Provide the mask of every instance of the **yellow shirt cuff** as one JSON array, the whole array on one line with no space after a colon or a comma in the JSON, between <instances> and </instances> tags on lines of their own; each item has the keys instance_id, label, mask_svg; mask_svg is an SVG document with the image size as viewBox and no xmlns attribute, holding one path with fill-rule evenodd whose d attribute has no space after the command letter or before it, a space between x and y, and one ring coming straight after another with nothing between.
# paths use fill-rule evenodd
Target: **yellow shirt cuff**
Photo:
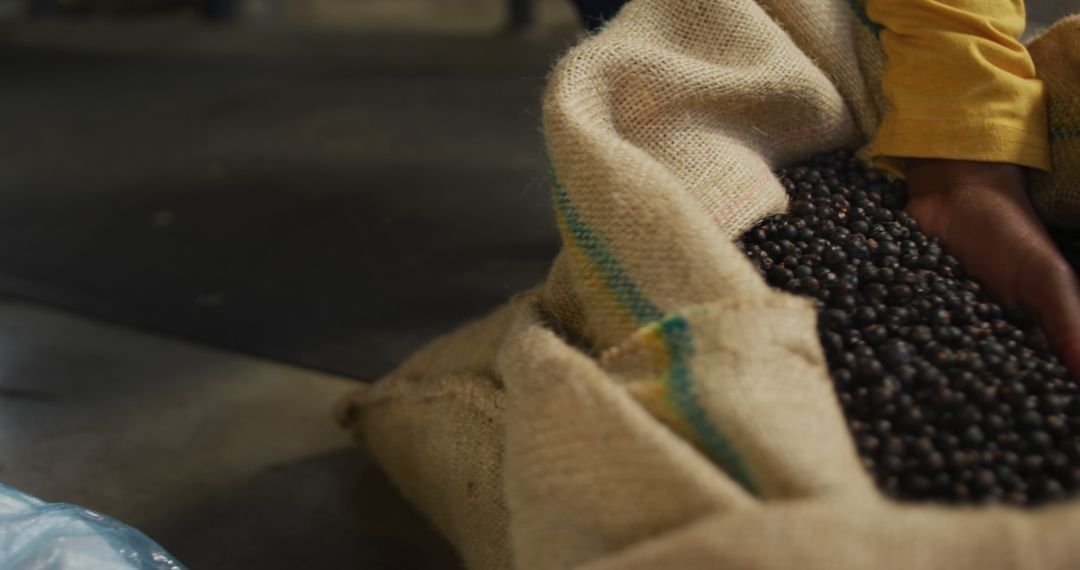
<instances>
[{"instance_id":1,"label":"yellow shirt cuff","mask_svg":"<svg viewBox=\"0 0 1080 570\"><path fill-rule=\"evenodd\" d=\"M1048 134L1045 125L1031 125L1031 129L1019 128L1009 122L996 122L992 121L977 123L929 119L925 120L907 119L902 122L892 121L888 115L881 125L870 152L874 165L903 178L903 158L931 158L1010 163L1046 171L1051 171L1051 158Z\"/></svg>"}]
</instances>

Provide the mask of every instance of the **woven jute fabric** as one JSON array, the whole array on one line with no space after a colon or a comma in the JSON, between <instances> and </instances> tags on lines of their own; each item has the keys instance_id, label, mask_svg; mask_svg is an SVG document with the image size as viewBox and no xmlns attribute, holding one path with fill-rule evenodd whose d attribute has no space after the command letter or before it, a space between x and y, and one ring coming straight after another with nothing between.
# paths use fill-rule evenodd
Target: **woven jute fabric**
<instances>
[{"instance_id":1,"label":"woven jute fabric","mask_svg":"<svg viewBox=\"0 0 1080 570\"><path fill-rule=\"evenodd\" d=\"M339 419L356 433L396 483L455 542L469 568L640 568L1067 568L1080 559L1080 506L1042 510L914 508L888 502L879 495L857 457L828 377L809 301L771 290L731 242L758 220L786 208L786 197L772 170L830 149L866 147L887 107L880 91L883 57L874 23L847 0L635 0L598 34L588 38L564 57L551 76L544 103L544 130L552 166L553 205L564 245L545 282L492 314L434 342L380 382L357 389L338 408Z\"/></svg>"},{"instance_id":2,"label":"woven jute fabric","mask_svg":"<svg viewBox=\"0 0 1080 570\"><path fill-rule=\"evenodd\" d=\"M335 411L340 424L348 426L408 499L414 503L457 548L468 568L508 568L510 558L505 504L502 488L502 442L505 429L505 392L494 368L494 359L502 338L512 325L514 312L509 305L430 344L414 355L389 377L354 392L338 404Z\"/></svg>"},{"instance_id":3,"label":"woven jute fabric","mask_svg":"<svg viewBox=\"0 0 1080 570\"><path fill-rule=\"evenodd\" d=\"M1061 21L1033 41L1028 47L1036 66L1037 74L1046 86L1053 169L1051 174L1036 173L1032 179L1032 197L1039 214L1049 225L1066 229L1080 229L1080 16L1074 16Z\"/></svg>"}]
</instances>

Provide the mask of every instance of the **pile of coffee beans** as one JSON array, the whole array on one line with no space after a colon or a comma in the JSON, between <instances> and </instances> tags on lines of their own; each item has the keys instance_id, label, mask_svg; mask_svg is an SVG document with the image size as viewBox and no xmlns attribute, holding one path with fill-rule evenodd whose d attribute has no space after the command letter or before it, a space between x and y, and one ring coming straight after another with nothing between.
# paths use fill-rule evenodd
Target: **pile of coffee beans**
<instances>
[{"instance_id":1,"label":"pile of coffee beans","mask_svg":"<svg viewBox=\"0 0 1080 570\"><path fill-rule=\"evenodd\" d=\"M789 213L767 218L743 235L738 244L771 286L817 300L819 332L833 382L861 458L885 493L899 499L963 503L1000 502L1030 506L1067 497L1080 487L1080 390L1024 317L1001 309L968 275L938 239L921 233L915 220L905 213L906 189L847 152L833 152L777 173L791 198Z\"/></svg>"}]
</instances>

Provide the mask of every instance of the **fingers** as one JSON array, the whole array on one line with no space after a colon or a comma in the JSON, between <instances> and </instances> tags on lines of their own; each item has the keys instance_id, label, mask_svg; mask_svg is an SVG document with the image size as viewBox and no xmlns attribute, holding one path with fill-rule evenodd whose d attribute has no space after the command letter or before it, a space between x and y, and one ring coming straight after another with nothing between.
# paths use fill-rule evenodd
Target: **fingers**
<instances>
[{"instance_id":1,"label":"fingers","mask_svg":"<svg viewBox=\"0 0 1080 570\"><path fill-rule=\"evenodd\" d=\"M924 232L943 238L948 250L959 259L968 272L979 279L998 302L1010 307L1021 306L1036 316L1049 343L1074 378L1080 379L1080 287L1075 273L1059 252L1040 222L1025 194L1025 176L1023 168L1013 165L941 160L908 160L909 214L916 218Z\"/></svg>"},{"instance_id":2,"label":"fingers","mask_svg":"<svg viewBox=\"0 0 1080 570\"><path fill-rule=\"evenodd\" d=\"M1051 347L1075 379L1080 377L1080 288L1074 271L1051 244L1042 244L1031 249L1019 267L1016 286L1020 304L1033 312L1039 320Z\"/></svg>"}]
</instances>

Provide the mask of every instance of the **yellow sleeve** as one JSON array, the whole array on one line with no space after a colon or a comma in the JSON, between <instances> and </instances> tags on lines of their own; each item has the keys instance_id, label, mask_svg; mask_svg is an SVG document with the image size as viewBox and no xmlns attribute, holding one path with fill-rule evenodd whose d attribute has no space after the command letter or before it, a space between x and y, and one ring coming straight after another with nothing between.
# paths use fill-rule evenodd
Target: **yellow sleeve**
<instances>
[{"instance_id":1,"label":"yellow sleeve","mask_svg":"<svg viewBox=\"0 0 1080 570\"><path fill-rule=\"evenodd\" d=\"M871 150L876 163L900 175L904 157L939 158L1012 163L1048 171L1051 165L1044 86L1036 77L1032 59L1019 40L1025 26L1024 0L866 0L868 17L882 25L881 40L887 59L883 81L884 92L891 105L884 118Z\"/></svg>"}]
</instances>

